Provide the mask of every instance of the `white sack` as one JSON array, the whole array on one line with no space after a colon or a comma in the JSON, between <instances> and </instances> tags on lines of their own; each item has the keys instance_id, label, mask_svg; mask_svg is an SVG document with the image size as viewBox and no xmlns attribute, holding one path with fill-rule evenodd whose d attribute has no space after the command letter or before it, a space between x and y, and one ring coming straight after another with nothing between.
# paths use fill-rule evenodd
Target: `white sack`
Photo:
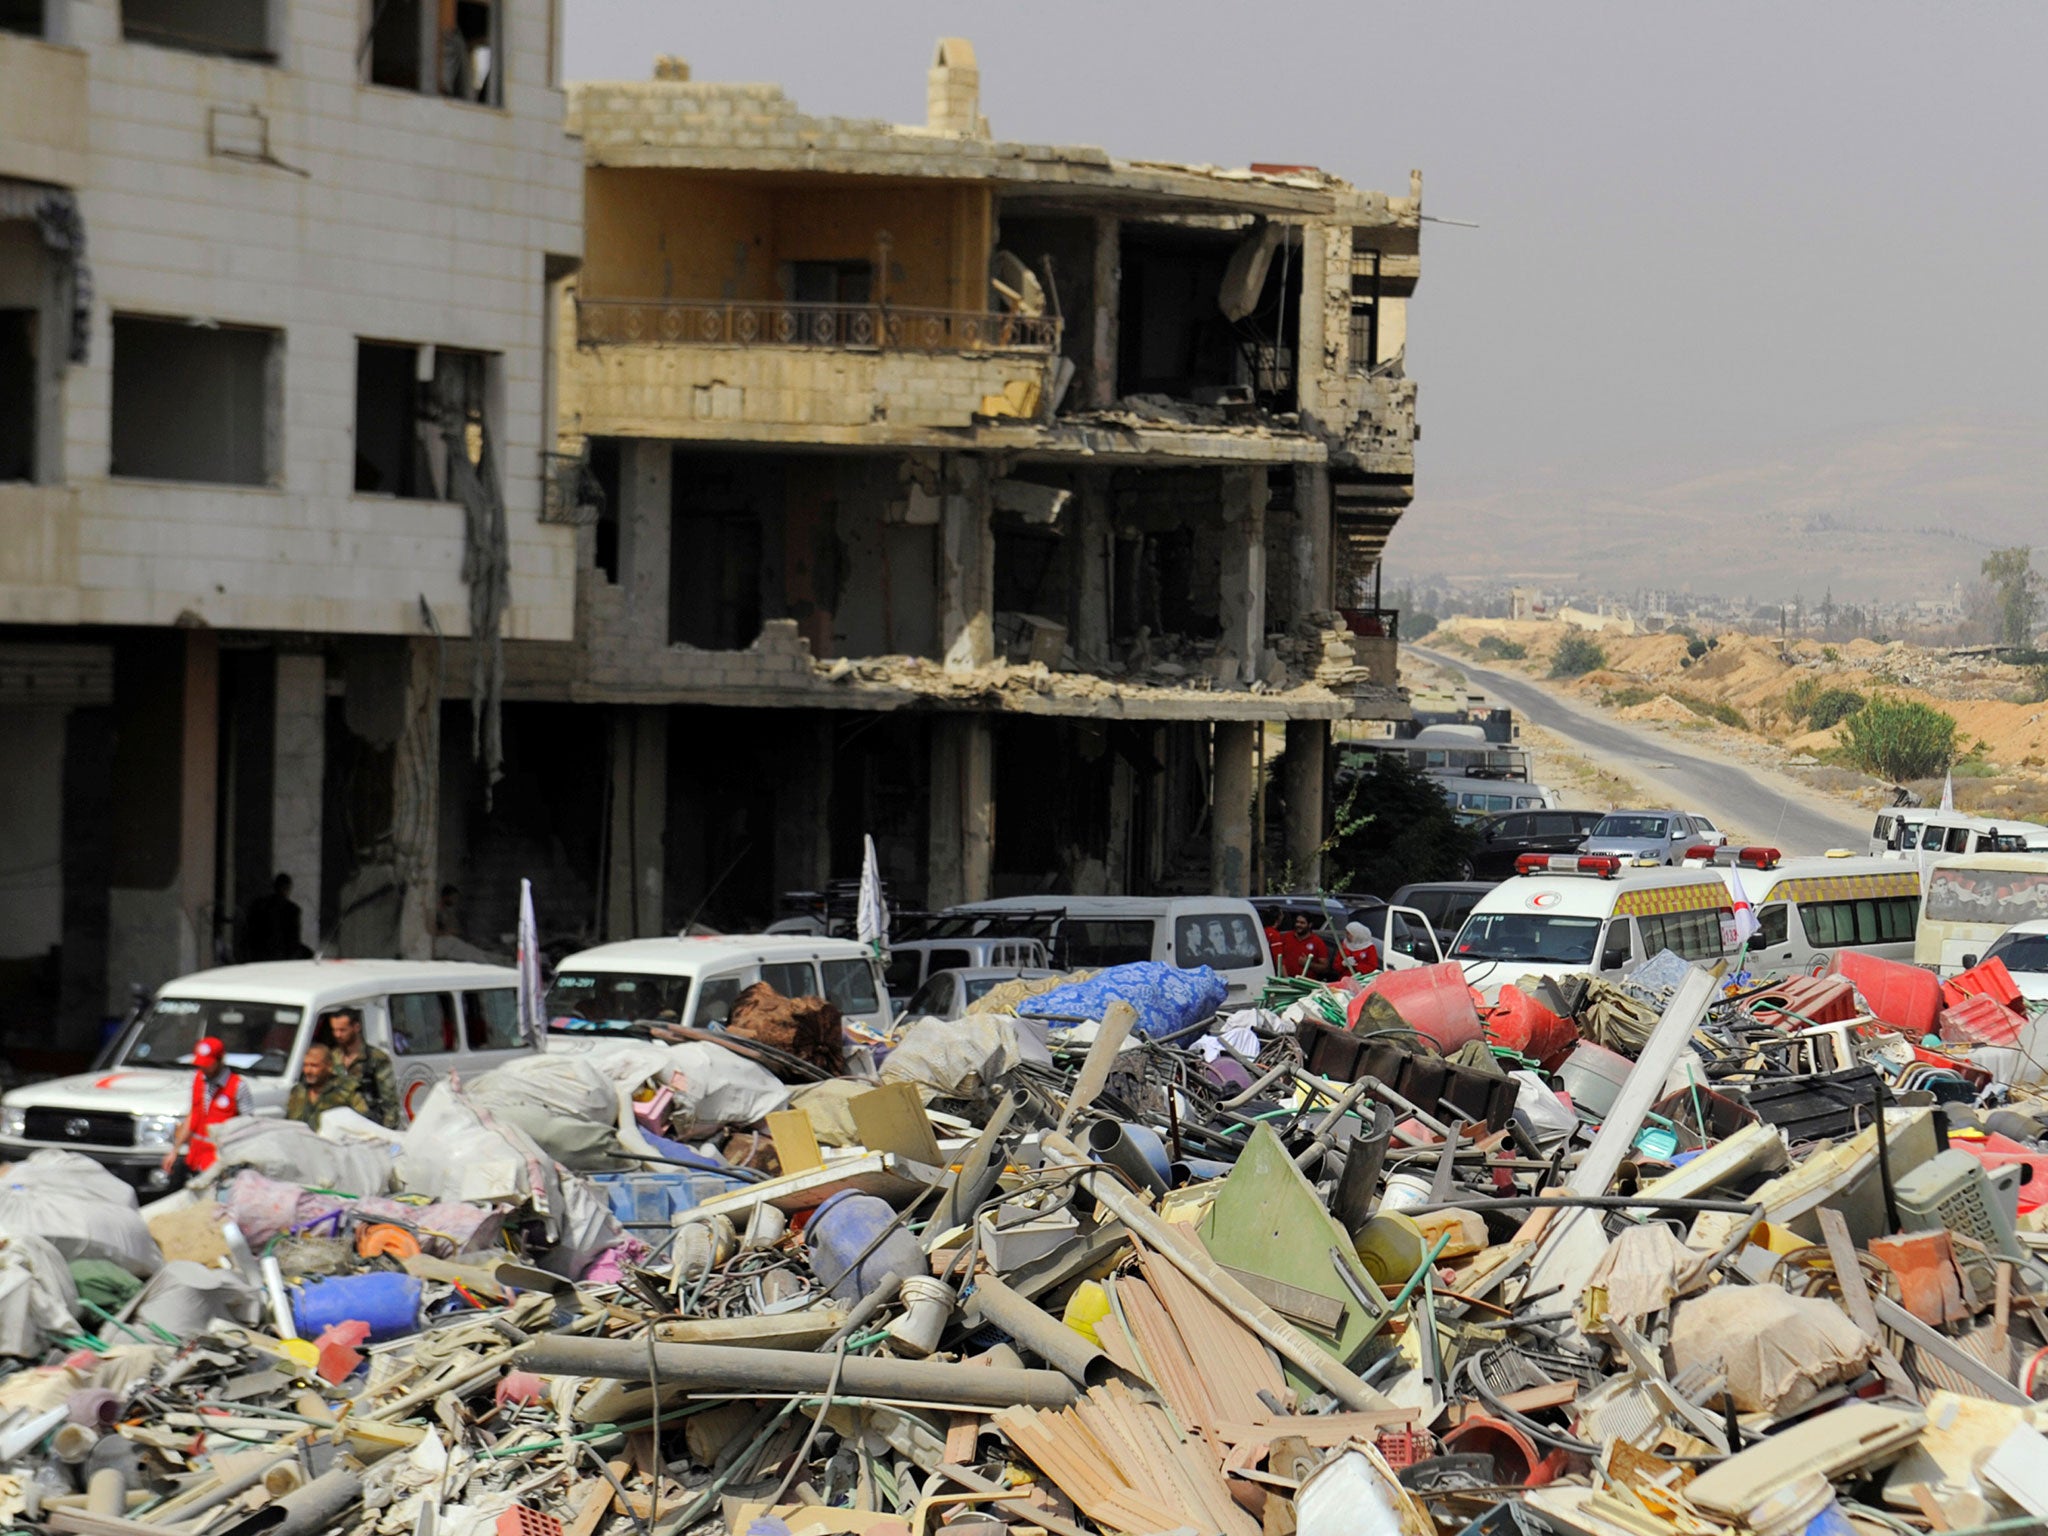
<instances>
[{"instance_id":1,"label":"white sack","mask_svg":"<svg viewBox=\"0 0 2048 1536\"><path fill-rule=\"evenodd\" d=\"M65 1151L43 1150L14 1165L0 1185L0 1234L45 1238L65 1260L107 1259L146 1279L161 1265L162 1257L141 1216L134 1189L87 1156Z\"/></svg>"}]
</instances>

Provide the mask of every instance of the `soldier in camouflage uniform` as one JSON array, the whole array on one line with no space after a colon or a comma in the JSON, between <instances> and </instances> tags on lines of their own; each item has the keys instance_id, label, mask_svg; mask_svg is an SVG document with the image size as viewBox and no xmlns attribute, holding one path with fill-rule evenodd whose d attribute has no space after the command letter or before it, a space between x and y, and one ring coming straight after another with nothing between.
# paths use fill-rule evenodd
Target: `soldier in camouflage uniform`
<instances>
[{"instance_id":1,"label":"soldier in camouflage uniform","mask_svg":"<svg viewBox=\"0 0 2048 1536\"><path fill-rule=\"evenodd\" d=\"M384 1126L396 1128L400 1122L401 1102L390 1054L366 1044L360 1016L354 1009L335 1009L323 1018L324 1033L333 1039L336 1072L348 1078L363 1102L365 1116Z\"/></svg>"}]
</instances>

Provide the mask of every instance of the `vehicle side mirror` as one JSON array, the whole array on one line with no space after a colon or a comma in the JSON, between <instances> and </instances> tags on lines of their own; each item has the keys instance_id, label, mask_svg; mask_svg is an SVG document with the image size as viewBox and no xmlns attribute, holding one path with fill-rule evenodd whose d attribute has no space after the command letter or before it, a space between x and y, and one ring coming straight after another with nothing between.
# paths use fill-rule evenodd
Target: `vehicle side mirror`
<instances>
[{"instance_id":1,"label":"vehicle side mirror","mask_svg":"<svg viewBox=\"0 0 2048 1536\"><path fill-rule=\"evenodd\" d=\"M1962 965L1964 969L1974 968L1979 962L1980 956L1973 954L1967 954L1962 957Z\"/></svg>"}]
</instances>

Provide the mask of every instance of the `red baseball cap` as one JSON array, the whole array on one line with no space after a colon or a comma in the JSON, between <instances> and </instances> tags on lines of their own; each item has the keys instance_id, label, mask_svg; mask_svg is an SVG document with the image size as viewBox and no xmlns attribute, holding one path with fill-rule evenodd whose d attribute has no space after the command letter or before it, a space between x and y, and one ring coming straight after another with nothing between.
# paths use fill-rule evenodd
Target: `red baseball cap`
<instances>
[{"instance_id":1,"label":"red baseball cap","mask_svg":"<svg viewBox=\"0 0 2048 1536\"><path fill-rule=\"evenodd\" d=\"M210 1071L221 1063L224 1057L224 1044L219 1038L208 1036L200 1039L194 1047L193 1060L201 1070Z\"/></svg>"}]
</instances>

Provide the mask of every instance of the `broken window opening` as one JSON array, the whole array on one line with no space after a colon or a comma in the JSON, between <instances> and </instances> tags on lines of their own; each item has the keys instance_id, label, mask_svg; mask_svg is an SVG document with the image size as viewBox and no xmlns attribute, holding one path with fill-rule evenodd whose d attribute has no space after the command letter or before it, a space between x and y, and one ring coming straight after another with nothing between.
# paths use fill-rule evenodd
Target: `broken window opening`
<instances>
[{"instance_id":1,"label":"broken window opening","mask_svg":"<svg viewBox=\"0 0 2048 1536\"><path fill-rule=\"evenodd\" d=\"M603 500L594 528L594 567L609 585L617 585L619 578L620 525L622 460L620 440L613 438L592 438L588 446L588 467L600 490Z\"/></svg>"},{"instance_id":2,"label":"broken window opening","mask_svg":"<svg viewBox=\"0 0 2048 1536\"><path fill-rule=\"evenodd\" d=\"M764 619L765 524L772 510L780 523L781 478L778 466L756 461L731 461L678 455L673 471L669 642L704 650L743 650L760 636Z\"/></svg>"},{"instance_id":3,"label":"broken window opening","mask_svg":"<svg viewBox=\"0 0 2048 1536\"><path fill-rule=\"evenodd\" d=\"M384 86L492 106L502 105L502 16L498 0L374 0L365 46L369 82Z\"/></svg>"},{"instance_id":4,"label":"broken window opening","mask_svg":"<svg viewBox=\"0 0 2048 1536\"><path fill-rule=\"evenodd\" d=\"M176 320L117 314L113 320L111 471L113 476L244 485L272 484L279 469L280 330L224 325L208 320Z\"/></svg>"},{"instance_id":5,"label":"broken window opening","mask_svg":"<svg viewBox=\"0 0 2048 1536\"><path fill-rule=\"evenodd\" d=\"M417 345L359 341L356 383L355 491L421 500L457 500L450 478L450 453L459 453L471 468L481 470L487 442L488 358L485 354L444 347L425 349ZM421 380L423 356L431 358L430 379Z\"/></svg>"},{"instance_id":6,"label":"broken window opening","mask_svg":"<svg viewBox=\"0 0 2048 1536\"><path fill-rule=\"evenodd\" d=\"M39 379L36 342L37 313L31 309L0 309L0 481L32 481L36 479Z\"/></svg>"},{"instance_id":7,"label":"broken window opening","mask_svg":"<svg viewBox=\"0 0 2048 1536\"><path fill-rule=\"evenodd\" d=\"M1351 261L1350 288L1350 372L1369 373L1378 363L1378 322L1381 293L1381 252L1355 249Z\"/></svg>"},{"instance_id":8,"label":"broken window opening","mask_svg":"<svg viewBox=\"0 0 2048 1536\"><path fill-rule=\"evenodd\" d=\"M1276 238L1252 307L1237 321L1223 310L1225 284L1235 251L1251 236L1242 233L1138 226L1126 234L1121 247L1118 386L1125 395L1158 394L1206 405L1255 405L1273 412L1296 408L1296 352L1293 334L1300 322L1301 261L1289 238Z\"/></svg>"},{"instance_id":9,"label":"broken window opening","mask_svg":"<svg viewBox=\"0 0 2048 1536\"><path fill-rule=\"evenodd\" d=\"M38 38L47 37L47 18L44 0L0 0L0 31Z\"/></svg>"},{"instance_id":10,"label":"broken window opening","mask_svg":"<svg viewBox=\"0 0 2048 1536\"><path fill-rule=\"evenodd\" d=\"M797 303L864 305L872 302L874 267L868 260L846 261L801 260L790 263L790 298Z\"/></svg>"},{"instance_id":11,"label":"broken window opening","mask_svg":"<svg viewBox=\"0 0 2048 1536\"><path fill-rule=\"evenodd\" d=\"M270 35L270 0L122 0L122 33L126 40L182 50L262 62L274 62L277 53Z\"/></svg>"}]
</instances>

